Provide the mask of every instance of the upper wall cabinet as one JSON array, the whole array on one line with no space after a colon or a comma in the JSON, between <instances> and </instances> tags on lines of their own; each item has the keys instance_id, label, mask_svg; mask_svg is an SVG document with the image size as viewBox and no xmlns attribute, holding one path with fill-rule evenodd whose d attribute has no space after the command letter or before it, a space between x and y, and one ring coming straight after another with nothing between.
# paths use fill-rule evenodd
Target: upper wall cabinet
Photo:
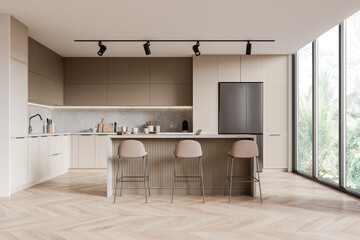
<instances>
[{"instance_id":1,"label":"upper wall cabinet","mask_svg":"<svg viewBox=\"0 0 360 240\"><path fill-rule=\"evenodd\" d=\"M178 83L192 83L192 58L150 58L150 83L161 83L165 84Z\"/></svg>"},{"instance_id":2,"label":"upper wall cabinet","mask_svg":"<svg viewBox=\"0 0 360 240\"><path fill-rule=\"evenodd\" d=\"M11 17L11 57L26 64L28 63L28 28L23 24L17 20L15 18Z\"/></svg>"},{"instance_id":3,"label":"upper wall cabinet","mask_svg":"<svg viewBox=\"0 0 360 240\"><path fill-rule=\"evenodd\" d=\"M64 67L63 58L59 55L43 45L33 39L29 38L29 71L39 74L49 79L59 82L63 82L63 73Z\"/></svg>"},{"instance_id":4,"label":"upper wall cabinet","mask_svg":"<svg viewBox=\"0 0 360 240\"><path fill-rule=\"evenodd\" d=\"M93 105L130 106L144 106L148 105L161 106L192 106L192 58L66 58L65 63L65 105L70 105L89 106Z\"/></svg>"},{"instance_id":5,"label":"upper wall cabinet","mask_svg":"<svg viewBox=\"0 0 360 240\"><path fill-rule=\"evenodd\" d=\"M107 83L108 63L108 58L65 58L65 83Z\"/></svg>"},{"instance_id":6,"label":"upper wall cabinet","mask_svg":"<svg viewBox=\"0 0 360 240\"><path fill-rule=\"evenodd\" d=\"M287 83L288 81L288 57L285 55L277 55L273 56L264 56L263 60L264 68L264 81L269 83L270 82L280 82Z\"/></svg>"},{"instance_id":7,"label":"upper wall cabinet","mask_svg":"<svg viewBox=\"0 0 360 240\"><path fill-rule=\"evenodd\" d=\"M108 72L109 74L108 79L108 83L124 83L128 84L135 83L149 83L149 58L108 58Z\"/></svg>"},{"instance_id":8,"label":"upper wall cabinet","mask_svg":"<svg viewBox=\"0 0 360 240\"><path fill-rule=\"evenodd\" d=\"M223 56L219 56L219 81L222 82L240 82L240 55L221 55Z\"/></svg>"},{"instance_id":9,"label":"upper wall cabinet","mask_svg":"<svg viewBox=\"0 0 360 240\"><path fill-rule=\"evenodd\" d=\"M194 57L193 60L193 81L196 82L218 82L219 69L218 64L218 56L213 56L207 55L209 56L204 56Z\"/></svg>"},{"instance_id":10,"label":"upper wall cabinet","mask_svg":"<svg viewBox=\"0 0 360 240\"><path fill-rule=\"evenodd\" d=\"M192 84L151 84L150 87L150 105L157 106L161 105L166 106L178 106L176 105L185 106L191 106L192 104Z\"/></svg>"},{"instance_id":11,"label":"upper wall cabinet","mask_svg":"<svg viewBox=\"0 0 360 240\"><path fill-rule=\"evenodd\" d=\"M64 62L62 57L43 45L29 37L28 41L29 47L29 82L28 80L29 87L28 91L29 97L29 101L33 102L49 104L54 105L63 105L63 86L64 78L63 74L64 66Z\"/></svg>"},{"instance_id":12,"label":"upper wall cabinet","mask_svg":"<svg viewBox=\"0 0 360 240\"><path fill-rule=\"evenodd\" d=\"M251 55L253 56L242 55L241 58L241 82L263 82L263 56L259 56Z\"/></svg>"}]
</instances>

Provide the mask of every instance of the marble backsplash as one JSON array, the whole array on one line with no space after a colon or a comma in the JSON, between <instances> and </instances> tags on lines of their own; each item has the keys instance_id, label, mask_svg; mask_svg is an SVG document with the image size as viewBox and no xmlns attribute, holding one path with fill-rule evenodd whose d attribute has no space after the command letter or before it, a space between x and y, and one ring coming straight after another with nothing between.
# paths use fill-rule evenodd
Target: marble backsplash
<instances>
[{"instance_id":1,"label":"marble backsplash","mask_svg":"<svg viewBox=\"0 0 360 240\"><path fill-rule=\"evenodd\" d=\"M89 132L91 127L97 127L97 124L100 123L103 117L107 123L117 122L118 127L124 126L132 128L136 126L141 132L145 126L146 121L152 121L159 124L161 128L161 132L180 132L182 129L182 121L187 120L189 124L189 131L192 132L192 108L183 108L177 109L173 108L149 109L144 108L128 109L112 109L72 108L57 108L53 109L29 105L28 111L30 116L39 113L43 116L44 121L46 124L46 118L52 118L54 123L56 132ZM38 119L33 119L32 122L33 132L35 133L42 132L42 122Z\"/></svg>"}]
</instances>

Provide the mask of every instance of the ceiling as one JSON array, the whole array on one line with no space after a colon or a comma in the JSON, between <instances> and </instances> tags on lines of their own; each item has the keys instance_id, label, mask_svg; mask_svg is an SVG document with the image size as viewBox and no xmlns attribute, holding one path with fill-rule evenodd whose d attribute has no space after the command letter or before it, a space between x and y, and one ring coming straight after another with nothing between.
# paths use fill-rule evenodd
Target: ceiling
<instances>
[{"instance_id":1,"label":"ceiling","mask_svg":"<svg viewBox=\"0 0 360 240\"><path fill-rule=\"evenodd\" d=\"M138 39L142 40L165 39L275 39L276 43L253 43L252 54L291 54L323 33L360 9L360 0L258 0L134 0L130 1L120 0L24 0L0 0L0 12L10 14L28 26L30 36L64 57L95 57L98 49L97 43L74 43L74 39ZM193 56L191 47L194 43L151 43L152 57L175 56ZM145 56L142 43L106 43L107 50L103 56L110 57L141 57ZM201 43L200 50L203 54L245 54L245 43Z\"/></svg>"}]
</instances>

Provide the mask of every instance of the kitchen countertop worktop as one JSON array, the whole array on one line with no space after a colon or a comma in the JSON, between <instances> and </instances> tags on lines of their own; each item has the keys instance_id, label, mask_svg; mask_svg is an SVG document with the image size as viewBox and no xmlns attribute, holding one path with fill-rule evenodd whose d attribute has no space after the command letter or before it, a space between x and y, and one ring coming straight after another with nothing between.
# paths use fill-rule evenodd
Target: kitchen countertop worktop
<instances>
[{"instance_id":1,"label":"kitchen countertop worktop","mask_svg":"<svg viewBox=\"0 0 360 240\"><path fill-rule=\"evenodd\" d=\"M206 134L196 135L193 133L162 133L158 134L152 134L132 135L114 135L109 137L112 139L133 138L176 138L174 139L183 138L199 139L204 138L244 138L255 139L257 135L243 134L220 134L222 135L216 134Z\"/></svg>"}]
</instances>

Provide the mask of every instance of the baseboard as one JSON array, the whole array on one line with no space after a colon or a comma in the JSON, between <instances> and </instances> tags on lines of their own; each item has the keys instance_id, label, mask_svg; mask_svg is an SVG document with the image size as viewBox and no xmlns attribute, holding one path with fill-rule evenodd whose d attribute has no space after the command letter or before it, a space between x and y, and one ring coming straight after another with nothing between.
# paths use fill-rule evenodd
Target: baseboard
<instances>
[{"instance_id":1,"label":"baseboard","mask_svg":"<svg viewBox=\"0 0 360 240\"><path fill-rule=\"evenodd\" d=\"M199 188L175 188L174 194L185 195L200 195L201 193L201 189ZM122 193L125 194L144 194L145 189L140 187L134 188L129 187L125 188L124 186ZM172 188L151 188L151 194L170 195L172 194ZM224 193L224 188L205 188L204 191L205 191L205 195L223 195ZM239 195L250 195L250 188L237 188L233 187L232 190L232 194ZM120 189L118 186L117 193L118 194L120 193ZM229 193L229 188L227 188L227 196Z\"/></svg>"},{"instance_id":2,"label":"baseboard","mask_svg":"<svg viewBox=\"0 0 360 240\"><path fill-rule=\"evenodd\" d=\"M16 186L11 189L11 194L13 194L19 191L21 191L28 188L38 184L44 182L61 175L67 173L68 171L68 169L66 169L56 174L39 179L31 182Z\"/></svg>"},{"instance_id":3,"label":"baseboard","mask_svg":"<svg viewBox=\"0 0 360 240\"><path fill-rule=\"evenodd\" d=\"M263 168L263 172L265 173L270 172L288 172L288 168Z\"/></svg>"},{"instance_id":4,"label":"baseboard","mask_svg":"<svg viewBox=\"0 0 360 240\"><path fill-rule=\"evenodd\" d=\"M71 168L70 167L69 172L101 172L105 173L107 172L107 168L95 168L97 169L91 168Z\"/></svg>"}]
</instances>

